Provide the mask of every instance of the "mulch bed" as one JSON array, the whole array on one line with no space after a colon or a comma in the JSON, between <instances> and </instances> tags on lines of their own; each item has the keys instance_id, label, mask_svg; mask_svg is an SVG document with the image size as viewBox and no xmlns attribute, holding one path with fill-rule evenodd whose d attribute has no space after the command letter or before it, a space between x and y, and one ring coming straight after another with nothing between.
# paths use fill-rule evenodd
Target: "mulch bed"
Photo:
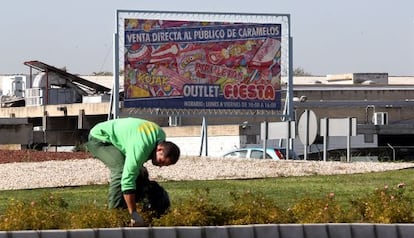
<instances>
[{"instance_id":1,"label":"mulch bed","mask_svg":"<svg viewBox=\"0 0 414 238\"><path fill-rule=\"evenodd\" d=\"M18 162L37 162L55 160L64 160L81 159L85 159L92 158L91 154L87 152L48 152L32 150L0 150L0 164Z\"/></svg>"}]
</instances>

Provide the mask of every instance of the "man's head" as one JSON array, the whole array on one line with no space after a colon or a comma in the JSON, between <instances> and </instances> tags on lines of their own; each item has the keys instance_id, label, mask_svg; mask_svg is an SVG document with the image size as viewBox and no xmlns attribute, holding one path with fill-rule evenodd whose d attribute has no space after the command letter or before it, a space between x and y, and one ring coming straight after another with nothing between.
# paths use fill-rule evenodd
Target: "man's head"
<instances>
[{"instance_id":1,"label":"man's head","mask_svg":"<svg viewBox=\"0 0 414 238\"><path fill-rule=\"evenodd\" d=\"M153 165L160 166L167 166L175 164L178 160L180 156L180 150L178 146L172 142L166 141L161 141L157 146L155 150L155 154L152 159L152 160Z\"/></svg>"}]
</instances>

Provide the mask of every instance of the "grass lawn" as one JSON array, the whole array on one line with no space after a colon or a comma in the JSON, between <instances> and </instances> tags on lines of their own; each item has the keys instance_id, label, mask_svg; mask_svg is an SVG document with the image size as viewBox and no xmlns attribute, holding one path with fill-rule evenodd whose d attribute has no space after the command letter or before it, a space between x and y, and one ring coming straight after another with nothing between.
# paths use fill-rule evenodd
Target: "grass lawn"
<instances>
[{"instance_id":1,"label":"grass lawn","mask_svg":"<svg viewBox=\"0 0 414 238\"><path fill-rule=\"evenodd\" d=\"M403 170L373 173L345 175L319 176L293 177L270 178L266 179L238 180L191 181L169 182L165 182L159 183L169 192L173 207L175 202L185 199L197 189L209 189L211 198L220 203L224 203L228 202L229 192L244 192L248 191L265 194L267 196L276 200L280 207L288 208L301 198L320 198L332 192L335 194L336 200L342 203L347 204L350 199L363 196L364 194L371 193L376 188L381 188L387 185L391 187L401 183L407 184L407 191L414 200L414 169L405 169ZM77 209L80 204L93 203L105 205L108 185L92 185L88 186L56 188L22 190L0 191L0 213L1 215L11 199L15 199L28 201L35 200L46 193L51 193L56 194L64 198L69 204L70 208Z\"/></svg>"}]
</instances>

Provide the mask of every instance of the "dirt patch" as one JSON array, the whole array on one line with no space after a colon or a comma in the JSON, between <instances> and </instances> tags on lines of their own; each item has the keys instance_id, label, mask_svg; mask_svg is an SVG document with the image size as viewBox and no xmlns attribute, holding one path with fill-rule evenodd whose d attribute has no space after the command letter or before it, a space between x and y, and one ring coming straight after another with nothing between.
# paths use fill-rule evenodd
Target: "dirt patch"
<instances>
[{"instance_id":1,"label":"dirt patch","mask_svg":"<svg viewBox=\"0 0 414 238\"><path fill-rule=\"evenodd\" d=\"M85 159L92 158L92 154L85 152L48 152L32 150L0 150L0 164L8 163L21 162L34 162L49 161L53 160L58 161L66 160L81 159Z\"/></svg>"}]
</instances>

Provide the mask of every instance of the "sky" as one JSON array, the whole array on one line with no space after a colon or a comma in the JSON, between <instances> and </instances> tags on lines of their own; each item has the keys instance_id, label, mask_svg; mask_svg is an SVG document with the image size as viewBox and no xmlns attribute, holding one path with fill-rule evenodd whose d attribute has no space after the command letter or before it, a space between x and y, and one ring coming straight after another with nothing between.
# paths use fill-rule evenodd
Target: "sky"
<instances>
[{"instance_id":1,"label":"sky","mask_svg":"<svg viewBox=\"0 0 414 238\"><path fill-rule=\"evenodd\" d=\"M25 61L38 60L59 68L65 67L72 74L90 75L96 72L113 70L113 36L116 31L116 10L123 10L213 12L290 14L291 34L293 41L293 69L300 68L313 75L323 76L329 74L384 72L392 76L414 76L414 0L346 0L290 0L286 1L276 0L210 0L206 1L174 0L141 1L135 0L73 0L69 1L41 0L32 1L22 0L4 0L0 9L0 74L29 73L29 67L24 65Z\"/></svg>"}]
</instances>

